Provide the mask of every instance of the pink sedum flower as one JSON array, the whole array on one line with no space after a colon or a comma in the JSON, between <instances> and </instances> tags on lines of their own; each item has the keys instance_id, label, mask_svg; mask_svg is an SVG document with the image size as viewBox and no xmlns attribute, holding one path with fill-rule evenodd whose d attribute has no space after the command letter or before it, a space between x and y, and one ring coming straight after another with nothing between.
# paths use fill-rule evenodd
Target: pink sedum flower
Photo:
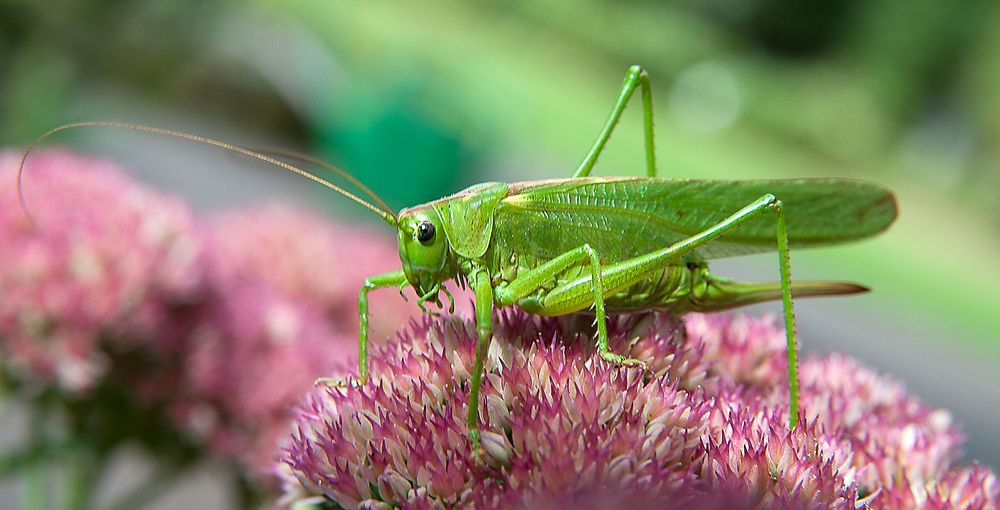
<instances>
[{"instance_id":1,"label":"pink sedum flower","mask_svg":"<svg viewBox=\"0 0 1000 510\"><path fill-rule=\"evenodd\" d=\"M784 336L773 320L727 315L690 315L678 320L658 313L614 319L610 327L613 349L648 360L653 373L645 377L638 370L613 367L594 357L589 325L583 316L545 320L513 311L498 317L484 381L480 418L485 459L477 463L470 450L464 425L475 338L473 323L453 319L423 320L371 354L373 380L365 387L345 389L320 388L312 392L300 410L284 462L299 482L288 490L301 500L347 508L662 508L930 508L998 508L996 478L988 469L952 467L960 437L945 411L933 410L904 392L901 386L839 355L806 359L801 368L804 417L793 431L788 428Z\"/></svg>"},{"instance_id":2,"label":"pink sedum flower","mask_svg":"<svg viewBox=\"0 0 1000 510\"><path fill-rule=\"evenodd\" d=\"M21 381L58 386L76 399L93 397L93 390L104 383L124 390L144 414L168 407L173 426L259 479L268 478L283 441L288 439L291 407L316 379L338 368L357 365L357 292L365 277L399 267L395 242L336 224L317 215L278 206L227 213L212 221L199 221L183 203L136 184L114 164L65 151L49 150L33 153L25 173L24 190L35 223L20 207L15 176L21 152L0 152L0 353ZM395 321L417 309L390 290L372 298L373 343L389 332L387 317ZM121 409L88 400L95 422L115 422Z\"/></svg>"},{"instance_id":3,"label":"pink sedum flower","mask_svg":"<svg viewBox=\"0 0 1000 510\"><path fill-rule=\"evenodd\" d=\"M21 154L14 151L0 153L0 284L0 337L9 363L24 377L41 382L54 382L63 389L78 393L88 391L109 367L109 358L99 344L105 340L113 340L115 350L145 349L160 356L180 348L171 316L174 309L196 298L200 291L202 253L198 230L191 213L181 201L148 190L132 182L112 163L57 150L35 152L28 162L24 179L24 192L36 224L23 211L18 200L16 173Z\"/></svg>"},{"instance_id":4,"label":"pink sedum flower","mask_svg":"<svg viewBox=\"0 0 1000 510\"><path fill-rule=\"evenodd\" d=\"M822 427L829 430L841 429L843 438L850 442L855 455L853 462L862 491L872 493L876 490L940 479L958 456L962 438L947 411L931 409L913 396L908 395L901 384L879 375L852 359L839 355L823 358L807 359L800 368L801 404L808 420L814 420Z\"/></svg>"},{"instance_id":5,"label":"pink sedum flower","mask_svg":"<svg viewBox=\"0 0 1000 510\"><path fill-rule=\"evenodd\" d=\"M372 358L373 384L357 389L320 389L312 394L308 405L302 409L288 462L309 487L350 508L377 499L386 502L409 502L413 507L462 506L489 508L530 505L541 508L572 501L577 503L625 501L619 497L606 499L613 493L636 496L649 504L679 493L689 485L689 475L678 468L698 452L709 409L707 403L693 404L684 391L665 379L644 380L640 370L621 370L591 359L585 335L566 345L560 344L556 320L537 324L525 315L508 315L496 325L497 337L506 340L494 343L483 388L483 442L488 464L475 462L466 438L465 415L470 367L473 361L474 325L454 319L417 324L397 341L378 348Z\"/></svg>"},{"instance_id":6,"label":"pink sedum flower","mask_svg":"<svg viewBox=\"0 0 1000 510\"><path fill-rule=\"evenodd\" d=\"M288 438L292 404L314 385L314 381L336 369L356 365L358 346L357 292L366 277L399 267L394 241L344 227L312 213L276 205L257 209L225 213L209 223L208 282L212 290L196 331L188 358L184 389L189 396L173 413L187 429L206 440L215 453L237 460L259 479L267 478L280 449L279 442ZM373 297L370 340L375 343L388 332L389 316L397 320L413 310L392 290Z\"/></svg>"},{"instance_id":7,"label":"pink sedum flower","mask_svg":"<svg viewBox=\"0 0 1000 510\"><path fill-rule=\"evenodd\" d=\"M205 315L196 328L186 360L181 389L185 396L174 409L173 415L186 429L205 440L215 454L235 459L256 475L264 474L271 467L278 448L278 440L288 435L288 422L291 405L321 374L345 363L355 350L351 337L338 333L316 308L292 301L262 284L229 282L229 287L213 288L213 300L206 305Z\"/></svg>"},{"instance_id":8,"label":"pink sedum flower","mask_svg":"<svg viewBox=\"0 0 1000 510\"><path fill-rule=\"evenodd\" d=\"M332 326L345 334L357 336L358 322L357 297L365 278L401 268L395 239L358 228L332 222L327 218L304 209L277 205L224 213L212 221L213 251L216 260L214 270L221 277L235 279L257 279L271 286L290 299L315 305L327 315ZM398 293L388 290L370 293L370 339L380 341L395 331L396 325L418 312L416 306L403 302Z\"/></svg>"},{"instance_id":9,"label":"pink sedum flower","mask_svg":"<svg viewBox=\"0 0 1000 510\"><path fill-rule=\"evenodd\" d=\"M880 506L888 509L943 510L948 509L993 510L1000 507L1000 484L992 471L979 466L954 468L937 479L922 483L903 483L885 491L878 500Z\"/></svg>"}]
</instances>

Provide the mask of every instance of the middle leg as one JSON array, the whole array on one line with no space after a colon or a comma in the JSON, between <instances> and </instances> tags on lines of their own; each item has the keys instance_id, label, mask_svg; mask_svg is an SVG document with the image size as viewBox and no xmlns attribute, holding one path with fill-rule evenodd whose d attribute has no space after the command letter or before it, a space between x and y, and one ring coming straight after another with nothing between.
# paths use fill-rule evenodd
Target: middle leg
<instances>
[{"instance_id":1,"label":"middle leg","mask_svg":"<svg viewBox=\"0 0 1000 510\"><path fill-rule=\"evenodd\" d=\"M644 367L645 363L640 360L626 357L610 350L607 330L606 309L604 299L605 287L602 276L604 271L597 251L587 243L579 247L564 253L532 270L525 273L509 284L496 290L498 305L509 306L537 291L547 281L568 269L582 263L589 265L590 269L589 285L585 290L587 302L595 310L595 324L597 328L597 344L599 355L606 361L619 365Z\"/></svg>"}]
</instances>

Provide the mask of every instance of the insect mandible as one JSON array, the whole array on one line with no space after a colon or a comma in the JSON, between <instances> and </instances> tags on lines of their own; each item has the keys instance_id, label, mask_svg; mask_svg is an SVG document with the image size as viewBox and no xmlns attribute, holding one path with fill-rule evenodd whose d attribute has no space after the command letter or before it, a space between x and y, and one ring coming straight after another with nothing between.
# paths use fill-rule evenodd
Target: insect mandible
<instances>
[{"instance_id":1,"label":"insect mandible","mask_svg":"<svg viewBox=\"0 0 1000 510\"><path fill-rule=\"evenodd\" d=\"M517 307L532 314L558 316L592 309L595 316L597 352L603 361L627 367L645 367L643 362L609 350L606 314L662 309L675 313L723 310L765 301L782 300L787 343L790 427L799 421L797 358L793 297L847 294L867 291L864 286L837 282L791 282L789 248L829 245L862 239L886 230L898 214L894 194L878 185L853 180L816 179L732 181L658 179L654 151L651 82L641 66L630 67L610 115L582 162L570 178L510 183L491 182L475 185L448 197L393 213L381 200L353 178L331 166L372 197L379 206L273 156L217 140L171 130L114 122L88 122L63 125L39 137L25 152L18 175L19 182L27 154L45 138L64 129L88 126L122 127L205 143L247 155L312 179L370 209L396 229L402 269L366 278L358 294L360 320L358 378L352 382L365 385L369 378L367 359L368 293L376 289L413 287L423 311L427 302L439 303L444 282L456 280L474 291L477 343L467 414L468 435L474 452L479 450L478 407L484 365L492 337L494 307ZM641 90L647 177L590 177L590 173L636 88ZM710 274L707 264L709 259L774 250L778 251L779 283L737 282Z\"/></svg>"}]
</instances>

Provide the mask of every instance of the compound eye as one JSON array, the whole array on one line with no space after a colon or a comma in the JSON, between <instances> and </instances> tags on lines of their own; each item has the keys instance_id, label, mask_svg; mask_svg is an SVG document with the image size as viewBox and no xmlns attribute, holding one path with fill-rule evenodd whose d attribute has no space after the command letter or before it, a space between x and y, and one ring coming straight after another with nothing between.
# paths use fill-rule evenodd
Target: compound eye
<instances>
[{"instance_id":1,"label":"compound eye","mask_svg":"<svg viewBox=\"0 0 1000 510\"><path fill-rule=\"evenodd\" d=\"M435 235L435 227L430 221L424 221L419 223L417 227L417 240L422 243L426 244L433 240Z\"/></svg>"}]
</instances>

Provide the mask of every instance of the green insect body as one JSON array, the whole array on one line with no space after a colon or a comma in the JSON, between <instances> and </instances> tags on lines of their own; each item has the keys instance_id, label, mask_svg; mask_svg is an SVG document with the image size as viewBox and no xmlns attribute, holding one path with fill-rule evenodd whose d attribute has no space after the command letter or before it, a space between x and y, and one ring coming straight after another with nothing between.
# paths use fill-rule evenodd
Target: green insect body
<instances>
[{"instance_id":1,"label":"green insect body","mask_svg":"<svg viewBox=\"0 0 1000 510\"><path fill-rule=\"evenodd\" d=\"M506 295L507 286L543 263L580 246L583 238L599 255L606 272L614 272L614 261L625 261L669 246L701 232L700 225L715 225L730 215L723 212L734 196L748 203L772 190L795 198L785 202L792 248L831 243L873 235L872 221L854 222L854 228L829 232L830 217L811 214L824 208L836 211L841 217L877 215L876 223L890 222L895 212L888 192L872 185L840 180L718 181L667 180L652 178L589 178L479 185L434 203L402 211L400 220L413 226L427 221L446 236L435 236L434 242L422 243L411 238L414 227L400 229L401 258L411 269L403 271L421 294L432 289L438 283L454 278L466 279L473 268L487 269L496 295ZM774 222L760 217L684 257L674 260L624 287L605 280L605 305L608 312L635 312L655 307L676 312L721 310L781 298L779 284L750 284L718 278L708 272L707 259L774 249ZM512 304L527 312L545 315L560 315L587 309L593 304L583 300L557 307L552 289L590 286L590 275L586 267L578 264L550 277L549 281ZM792 282L793 294L814 295L849 293L863 289L851 284ZM803 214L795 214L800 203L806 208ZM691 194L702 198L693 203ZM412 264L420 259L420 270Z\"/></svg>"},{"instance_id":2,"label":"green insect body","mask_svg":"<svg viewBox=\"0 0 1000 510\"><path fill-rule=\"evenodd\" d=\"M644 367L643 361L627 358L608 349L606 314L661 309L677 314L695 311L718 311L765 301L782 300L788 352L790 427L798 423L797 352L792 297L849 294L868 290L855 284L834 282L791 282L789 249L793 247L825 246L867 238L887 229L898 214L893 194L880 186L857 181L830 179L767 180L751 181L679 180L657 178L653 145L652 105L649 80L644 70L634 65L628 72L617 101L594 146L571 178L511 183L482 183L440 200L392 213L372 192L340 170L310 158L282 153L338 171L375 199L381 209L336 186L272 156L195 135L129 124L96 122L66 125L44 134L28 149L57 131L73 127L102 125L158 133L226 148L306 176L371 209L397 230L402 269L367 278L359 292L359 364L357 381L325 381L336 385L366 384L369 378L367 362L368 292L378 288L413 286L423 310L426 302L440 303L439 294L450 279L471 287L475 295L475 317L478 341L470 391L467 424L472 448L479 452L479 396L485 360L492 337L492 312L495 307L517 307L529 313L552 316L592 310L595 317L597 350L602 360L627 367ZM647 168L646 177L588 177L634 90L642 87ZM737 282L715 276L708 271L709 259L777 250L780 280L773 283Z\"/></svg>"},{"instance_id":3,"label":"green insect body","mask_svg":"<svg viewBox=\"0 0 1000 510\"><path fill-rule=\"evenodd\" d=\"M560 180L481 184L438 201L404 210L397 216L402 270L370 279L361 295L362 325L367 323L367 291L375 287L412 285L422 300L436 301L442 283L453 278L472 285L477 295L477 328L482 336L471 392L476 396L491 329L490 314L494 306L516 306L529 313L556 316L595 308L598 320L598 345L603 359L630 366L642 364L608 351L603 314L663 308L677 314L693 311L716 311L782 298L782 283L736 282L714 276L708 270L707 259L773 250L777 248L775 218L760 214L781 203L790 247L822 246L864 238L884 230L897 216L893 194L875 185L855 181L823 179L756 181L716 181L580 177ZM791 296L850 294L867 290L854 284L831 282L788 282ZM478 419L477 400L470 399L469 430L475 442ZM367 368L362 360L360 377L367 379ZM798 410L793 396L792 419ZM789 375L796 378L794 360ZM595 279L601 280L599 299ZM742 211L732 205L747 204ZM775 196L789 197L779 203Z\"/></svg>"},{"instance_id":4,"label":"green insect body","mask_svg":"<svg viewBox=\"0 0 1000 510\"><path fill-rule=\"evenodd\" d=\"M679 315L691 311L717 311L770 300L783 300L788 350L790 427L798 422L797 354L792 297L846 294L867 291L863 286L836 282L791 282L789 248L831 245L866 238L885 230L898 214L893 193L873 184L849 180L819 179L740 181L672 180L657 178L653 145L652 108L648 76L635 65L627 75L619 97L599 138L571 179L479 184L441 200L406 209L387 220L397 228L402 270L369 278L358 296L361 316L359 382L367 382L367 293L374 288L412 286L422 302L437 302L444 281L455 279L474 289L479 342L472 377L467 423L473 448L478 447L479 394L485 358L492 336L492 308L515 306L529 313L554 316L594 309L598 351L603 360L625 366L645 366L640 361L609 351L605 314L663 308ZM625 178L588 176L635 88L642 87L648 177ZM708 259L778 250L780 282L772 283L737 282L711 275L707 266Z\"/></svg>"}]
</instances>

